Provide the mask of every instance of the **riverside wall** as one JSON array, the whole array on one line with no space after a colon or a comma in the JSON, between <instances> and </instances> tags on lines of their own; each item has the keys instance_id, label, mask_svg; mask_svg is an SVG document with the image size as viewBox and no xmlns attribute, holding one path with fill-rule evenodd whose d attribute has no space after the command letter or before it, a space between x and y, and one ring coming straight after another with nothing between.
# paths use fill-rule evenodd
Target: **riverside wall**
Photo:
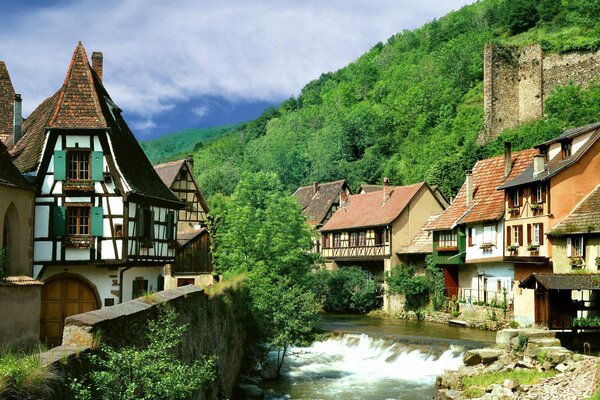
<instances>
[{"instance_id":1,"label":"riverside wall","mask_svg":"<svg viewBox=\"0 0 600 400\"><path fill-rule=\"evenodd\" d=\"M81 376L84 371L89 371L86 354L93 352L98 340L115 347L130 346L143 346L146 341L146 329L148 321L157 318L162 305L167 304L177 311L179 324L188 324L188 328L182 338L182 343L176 350L179 358L188 363L196 361L203 355L214 355L218 356L217 369L217 379L213 382L208 383L192 398L200 400L231 398L237 378L243 363L247 346L248 333L246 329L247 318L244 303L245 293L243 289L229 289L210 297L203 289L191 285L167 290L111 307L72 316L66 319L62 345L42 354L43 362L56 366L61 376L60 383L56 389L53 398L58 399L65 395L65 383L70 378Z\"/></svg>"}]
</instances>

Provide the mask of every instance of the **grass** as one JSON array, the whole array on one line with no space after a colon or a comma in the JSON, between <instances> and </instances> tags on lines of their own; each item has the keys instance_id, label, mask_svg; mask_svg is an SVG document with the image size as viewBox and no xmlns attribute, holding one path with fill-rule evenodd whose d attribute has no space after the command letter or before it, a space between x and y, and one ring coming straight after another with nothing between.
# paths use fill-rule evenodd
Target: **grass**
<instances>
[{"instance_id":1,"label":"grass","mask_svg":"<svg viewBox=\"0 0 600 400\"><path fill-rule=\"evenodd\" d=\"M241 274L229 279L222 280L209 286L205 288L205 293L211 298L222 294L226 291L232 289L234 290L239 288L246 279L246 274Z\"/></svg>"},{"instance_id":2,"label":"grass","mask_svg":"<svg viewBox=\"0 0 600 400\"><path fill-rule=\"evenodd\" d=\"M31 355L6 352L0 355L0 398L14 398L23 399L46 398L53 393L52 385L58 378L57 374L53 370L42 364L37 354Z\"/></svg>"},{"instance_id":3,"label":"grass","mask_svg":"<svg viewBox=\"0 0 600 400\"><path fill-rule=\"evenodd\" d=\"M488 373L469 377L462 377L462 383L465 388L464 393L467 398L473 398L480 397L484 394L485 388L493 384L502 384L506 379L513 380L518 380L520 384L529 385L537 383L541 378L549 378L557 373L553 371L546 371L542 372L527 370L512 370L514 371Z\"/></svg>"}]
</instances>

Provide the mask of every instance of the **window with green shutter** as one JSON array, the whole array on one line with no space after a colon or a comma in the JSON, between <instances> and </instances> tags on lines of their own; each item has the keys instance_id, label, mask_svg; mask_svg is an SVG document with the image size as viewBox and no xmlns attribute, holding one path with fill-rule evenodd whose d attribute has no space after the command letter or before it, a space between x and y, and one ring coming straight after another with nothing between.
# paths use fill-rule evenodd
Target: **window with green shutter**
<instances>
[{"instance_id":1,"label":"window with green shutter","mask_svg":"<svg viewBox=\"0 0 600 400\"><path fill-rule=\"evenodd\" d=\"M166 239L169 240L173 240L174 236L174 222L175 216L173 211L171 211L167 213L166 227Z\"/></svg>"},{"instance_id":2,"label":"window with green shutter","mask_svg":"<svg viewBox=\"0 0 600 400\"><path fill-rule=\"evenodd\" d=\"M91 236L103 237L103 207L91 207Z\"/></svg>"},{"instance_id":3,"label":"window with green shutter","mask_svg":"<svg viewBox=\"0 0 600 400\"><path fill-rule=\"evenodd\" d=\"M54 167L54 179L60 181L66 180L66 151L62 150L55 150L53 159Z\"/></svg>"},{"instance_id":4,"label":"window with green shutter","mask_svg":"<svg viewBox=\"0 0 600 400\"><path fill-rule=\"evenodd\" d=\"M103 180L103 151L91 151L91 173L93 181L99 182Z\"/></svg>"},{"instance_id":5,"label":"window with green shutter","mask_svg":"<svg viewBox=\"0 0 600 400\"><path fill-rule=\"evenodd\" d=\"M62 206L52 206L52 222L51 220L52 227L52 232L53 236L58 237L65 236L66 230L66 207Z\"/></svg>"}]
</instances>

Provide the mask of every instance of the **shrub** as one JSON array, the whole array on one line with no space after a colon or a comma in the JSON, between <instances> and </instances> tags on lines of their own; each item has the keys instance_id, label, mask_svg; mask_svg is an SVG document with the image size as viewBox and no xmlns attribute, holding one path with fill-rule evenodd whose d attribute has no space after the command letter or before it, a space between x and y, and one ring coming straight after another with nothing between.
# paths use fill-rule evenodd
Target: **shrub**
<instances>
[{"instance_id":1,"label":"shrub","mask_svg":"<svg viewBox=\"0 0 600 400\"><path fill-rule=\"evenodd\" d=\"M0 399L25 399L48 398L53 392L52 385L58 378L57 374L42 363L37 355L20 355L9 352L0 355Z\"/></svg>"},{"instance_id":2,"label":"shrub","mask_svg":"<svg viewBox=\"0 0 600 400\"><path fill-rule=\"evenodd\" d=\"M215 379L215 357L206 357L190 365L184 363L175 356L175 350L182 340L182 335L188 327L187 324L177 324L177 313L171 307L165 307L157 320L149 322L147 334L148 344L144 347L125 347L118 350L106 345L101 345L101 353L89 356L93 371L82 380L75 379L68 383L73 399L80 400L98 399L103 400L120 399L124 400L145 399L165 400L170 399L188 399L204 382Z\"/></svg>"},{"instance_id":3,"label":"shrub","mask_svg":"<svg viewBox=\"0 0 600 400\"><path fill-rule=\"evenodd\" d=\"M417 310L426 306L429 302L429 298L432 288L429 279L424 275L415 275L415 270L413 266L406 266L400 265L394 267L388 275L387 280L388 286L390 293L402 294L406 296L406 310Z\"/></svg>"},{"instance_id":4,"label":"shrub","mask_svg":"<svg viewBox=\"0 0 600 400\"><path fill-rule=\"evenodd\" d=\"M381 306L378 296L378 284L373 280L368 278L365 272L360 268L356 266L340 268L334 271L320 270L314 274L315 285L313 285L316 297L322 302L324 309L328 311L365 313L375 309Z\"/></svg>"}]
</instances>

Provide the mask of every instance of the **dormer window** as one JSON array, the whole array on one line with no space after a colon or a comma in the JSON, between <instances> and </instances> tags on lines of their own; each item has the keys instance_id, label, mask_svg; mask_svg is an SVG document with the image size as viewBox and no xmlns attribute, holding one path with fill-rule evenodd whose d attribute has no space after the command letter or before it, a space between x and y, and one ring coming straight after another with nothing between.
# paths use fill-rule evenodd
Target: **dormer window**
<instances>
[{"instance_id":1,"label":"dormer window","mask_svg":"<svg viewBox=\"0 0 600 400\"><path fill-rule=\"evenodd\" d=\"M562 159L566 159L570 157L571 157L571 149L572 141L570 140L566 141L561 142L561 149Z\"/></svg>"}]
</instances>

